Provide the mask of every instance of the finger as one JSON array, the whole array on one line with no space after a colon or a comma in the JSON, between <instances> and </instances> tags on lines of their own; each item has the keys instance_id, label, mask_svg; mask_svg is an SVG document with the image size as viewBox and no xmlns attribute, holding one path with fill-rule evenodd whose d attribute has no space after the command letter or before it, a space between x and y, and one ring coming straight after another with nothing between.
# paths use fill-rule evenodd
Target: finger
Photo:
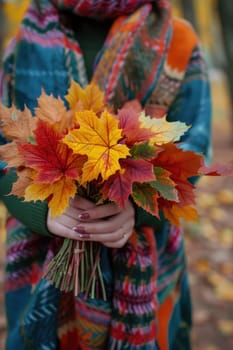
<instances>
[{"instance_id":1,"label":"finger","mask_svg":"<svg viewBox=\"0 0 233 350\"><path fill-rule=\"evenodd\" d=\"M51 218L47 221L49 221L50 225L57 223L60 225L62 225L71 229L72 229L78 225L80 223L76 220L77 219L67 215L63 215L54 219Z\"/></svg>"},{"instance_id":2,"label":"finger","mask_svg":"<svg viewBox=\"0 0 233 350\"><path fill-rule=\"evenodd\" d=\"M81 220L87 220L92 219L90 220L102 219L110 217L119 213L124 209L121 208L113 203L107 203L109 204L99 205L94 207L87 210L79 215L78 219Z\"/></svg>"},{"instance_id":3,"label":"finger","mask_svg":"<svg viewBox=\"0 0 233 350\"><path fill-rule=\"evenodd\" d=\"M112 216L106 220L100 220L92 222L85 222L83 219L77 230L78 232L80 227L82 231L86 231L88 233L104 233L113 232L117 230L121 227L127 222L133 227L135 223L135 219L134 210L133 206L129 206L124 210L120 209L122 210L117 214Z\"/></svg>"},{"instance_id":4,"label":"finger","mask_svg":"<svg viewBox=\"0 0 233 350\"><path fill-rule=\"evenodd\" d=\"M70 227L58 221L53 221L52 223L48 224L47 224L49 231L53 234L57 236L71 239L78 240L78 236L76 231L74 230L73 229L71 225Z\"/></svg>"},{"instance_id":5,"label":"finger","mask_svg":"<svg viewBox=\"0 0 233 350\"><path fill-rule=\"evenodd\" d=\"M86 223L80 222L75 228L77 232L81 233L92 234L97 237L101 237L101 238L107 234L110 234L116 232L127 222L133 227L134 225L134 220L132 219L124 220L126 219L122 216L118 215L117 216L108 221L109 220L102 220L91 222Z\"/></svg>"},{"instance_id":6,"label":"finger","mask_svg":"<svg viewBox=\"0 0 233 350\"><path fill-rule=\"evenodd\" d=\"M96 207L96 204L86 198L77 195L72 199L70 201L70 206L76 208L84 210L88 210Z\"/></svg>"},{"instance_id":7,"label":"finger","mask_svg":"<svg viewBox=\"0 0 233 350\"><path fill-rule=\"evenodd\" d=\"M69 206L66 210L66 211L62 216L66 215L67 216L76 220L77 223L78 219L77 221L78 216L84 211L82 209L78 209L74 207Z\"/></svg>"},{"instance_id":8,"label":"finger","mask_svg":"<svg viewBox=\"0 0 233 350\"><path fill-rule=\"evenodd\" d=\"M129 237L131 234L133 227L131 224L127 223L127 225L123 227L120 227L117 231L104 233L96 234L84 232L77 231L78 237L78 239L85 240L90 240L103 243L117 242L123 238L125 237Z\"/></svg>"},{"instance_id":9,"label":"finger","mask_svg":"<svg viewBox=\"0 0 233 350\"><path fill-rule=\"evenodd\" d=\"M74 239L77 239L77 234L75 230L72 229L77 226L78 222L76 218L73 218L73 217L66 214L66 213L60 216L53 218L51 215L51 211L50 208L48 213L47 220L47 227L50 232L54 234L62 237L66 237Z\"/></svg>"},{"instance_id":10,"label":"finger","mask_svg":"<svg viewBox=\"0 0 233 350\"><path fill-rule=\"evenodd\" d=\"M129 233L125 233L122 238L118 240L113 242L109 241L107 242L103 242L102 244L109 248L121 248L126 244L132 233L131 231L129 235Z\"/></svg>"}]
</instances>

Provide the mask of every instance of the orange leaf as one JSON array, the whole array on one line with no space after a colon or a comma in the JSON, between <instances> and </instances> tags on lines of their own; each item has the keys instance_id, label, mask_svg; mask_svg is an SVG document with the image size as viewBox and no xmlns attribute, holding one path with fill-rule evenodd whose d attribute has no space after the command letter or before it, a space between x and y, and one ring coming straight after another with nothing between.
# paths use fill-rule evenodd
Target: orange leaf
<instances>
[{"instance_id":1,"label":"orange leaf","mask_svg":"<svg viewBox=\"0 0 233 350\"><path fill-rule=\"evenodd\" d=\"M199 175L198 174L201 166L203 162L203 158L202 156L191 151L185 151L179 148L175 144L169 143L162 146L160 152L158 152L157 157L152 161L154 165L165 169L170 172L170 177L175 183L175 187L178 193L179 202L179 206L182 207L189 205L195 204L195 198L194 191L195 187L190 183L190 177ZM169 206L169 208L172 203L176 205L171 201L170 205L167 201L162 202L165 203L164 207Z\"/></svg>"},{"instance_id":2,"label":"orange leaf","mask_svg":"<svg viewBox=\"0 0 233 350\"><path fill-rule=\"evenodd\" d=\"M157 156L152 163L157 166L161 167L167 170L172 174L171 177L174 181L175 179L186 180L190 177L199 175L199 170L203 163L203 156L192 151L185 151L179 148L174 143L164 144L161 148L161 152L158 152Z\"/></svg>"},{"instance_id":3,"label":"orange leaf","mask_svg":"<svg viewBox=\"0 0 233 350\"><path fill-rule=\"evenodd\" d=\"M197 222L198 220L198 214L195 208L191 206L187 206L181 207L177 204L172 204L171 206L167 206L162 208L163 211L166 218L174 225L178 227L179 225L180 227L180 219L182 218L188 221Z\"/></svg>"},{"instance_id":4,"label":"orange leaf","mask_svg":"<svg viewBox=\"0 0 233 350\"><path fill-rule=\"evenodd\" d=\"M72 114L69 110L68 112L64 103L60 97L56 98L52 95L47 95L42 89L42 93L41 95L38 99L38 106L35 110L35 113L38 118L51 124L59 131L64 133L67 129L71 128L72 124Z\"/></svg>"},{"instance_id":5,"label":"orange leaf","mask_svg":"<svg viewBox=\"0 0 233 350\"><path fill-rule=\"evenodd\" d=\"M28 186L25 192L25 201L48 200L48 205L51 209L51 214L53 217L61 215L65 210L69 204L69 200L75 196L77 189L75 181L64 176L58 181L53 183L46 184L40 183L34 183Z\"/></svg>"},{"instance_id":6,"label":"orange leaf","mask_svg":"<svg viewBox=\"0 0 233 350\"><path fill-rule=\"evenodd\" d=\"M1 161L6 162L8 167L11 168L15 168L25 165L23 157L19 155L17 144L15 141L13 141L9 143L1 146L0 149L0 155Z\"/></svg>"},{"instance_id":7,"label":"orange leaf","mask_svg":"<svg viewBox=\"0 0 233 350\"><path fill-rule=\"evenodd\" d=\"M18 178L16 182L14 183L13 184L10 194L14 195L20 198L22 198L24 197L26 188L32 183L32 172L30 169L26 168L22 169L24 170L18 171L17 172Z\"/></svg>"},{"instance_id":8,"label":"orange leaf","mask_svg":"<svg viewBox=\"0 0 233 350\"><path fill-rule=\"evenodd\" d=\"M24 111L17 110L14 106L10 108L5 107L0 104L0 117L1 127L5 136L10 139L15 140L26 141L30 140L33 134L33 130L34 130L36 126L37 118L33 118L31 113L29 109L25 107Z\"/></svg>"}]
</instances>

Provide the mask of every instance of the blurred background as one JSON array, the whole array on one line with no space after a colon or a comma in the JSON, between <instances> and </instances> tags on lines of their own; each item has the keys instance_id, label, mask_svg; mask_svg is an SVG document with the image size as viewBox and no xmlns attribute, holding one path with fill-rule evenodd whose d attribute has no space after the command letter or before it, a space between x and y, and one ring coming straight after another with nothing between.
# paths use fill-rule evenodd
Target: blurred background
<instances>
[{"instance_id":1,"label":"blurred background","mask_svg":"<svg viewBox=\"0 0 233 350\"><path fill-rule=\"evenodd\" d=\"M186 245L190 275L191 290L193 299L193 350L233 350L233 178L227 178L207 177L200 180L197 189L197 206L199 213L199 222L194 224L187 224ZM213 147L213 163L225 163L233 161L233 29L233 0L172 0L174 16L183 17L190 21L200 36L204 54L208 65L213 97L213 127L212 131ZM27 6L29 0L0 0L0 57L9 40L14 34ZM3 287L5 251L4 247L6 210L0 202L0 350L4 350L5 330L4 300Z\"/></svg>"}]
</instances>

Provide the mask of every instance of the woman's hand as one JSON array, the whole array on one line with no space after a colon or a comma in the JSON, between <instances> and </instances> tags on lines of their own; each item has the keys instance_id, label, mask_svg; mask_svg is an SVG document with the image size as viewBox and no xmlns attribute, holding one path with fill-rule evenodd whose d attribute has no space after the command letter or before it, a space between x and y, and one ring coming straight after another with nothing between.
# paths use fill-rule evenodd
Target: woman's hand
<instances>
[{"instance_id":1,"label":"woman's hand","mask_svg":"<svg viewBox=\"0 0 233 350\"><path fill-rule=\"evenodd\" d=\"M88 240L101 242L103 244L108 247L115 248L119 248L124 245L132 234L135 222L135 214L133 205L129 200L126 204L126 208L119 208L116 204L110 203L96 206L93 202L81 197L77 196L69 202L70 204L65 213L58 217L52 218L49 211L47 221L47 225L50 232L56 235L78 240Z\"/></svg>"}]
</instances>

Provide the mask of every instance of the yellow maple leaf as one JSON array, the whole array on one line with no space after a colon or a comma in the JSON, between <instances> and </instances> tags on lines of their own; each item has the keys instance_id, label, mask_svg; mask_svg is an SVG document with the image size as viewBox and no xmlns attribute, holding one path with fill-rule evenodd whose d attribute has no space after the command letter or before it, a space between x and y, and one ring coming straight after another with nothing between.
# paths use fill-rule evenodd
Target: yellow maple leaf
<instances>
[{"instance_id":1,"label":"yellow maple leaf","mask_svg":"<svg viewBox=\"0 0 233 350\"><path fill-rule=\"evenodd\" d=\"M48 205L51 209L51 214L53 217L61 215L65 210L68 206L70 199L74 197L77 191L77 186L74 181L74 180L64 176L58 181L50 184L44 183L34 183L30 185L26 188L24 197L25 201L48 200Z\"/></svg>"},{"instance_id":2,"label":"yellow maple leaf","mask_svg":"<svg viewBox=\"0 0 233 350\"><path fill-rule=\"evenodd\" d=\"M76 110L91 110L97 113L98 113L103 109L104 103L104 95L103 93L95 83L92 83L88 84L83 90L81 87L77 82L72 81L70 87L66 96L66 100L67 100L71 109Z\"/></svg>"},{"instance_id":3,"label":"yellow maple leaf","mask_svg":"<svg viewBox=\"0 0 233 350\"><path fill-rule=\"evenodd\" d=\"M103 107L104 103L104 95L103 93L96 84L92 83L88 85L87 86L84 91L82 98L83 109L86 110L92 110L97 113L100 112Z\"/></svg>"},{"instance_id":4,"label":"yellow maple leaf","mask_svg":"<svg viewBox=\"0 0 233 350\"><path fill-rule=\"evenodd\" d=\"M122 137L122 130L118 127L119 121L106 110L101 114L100 118L92 111L77 112L76 115L77 121L81 128L72 130L65 137L63 140L75 153L88 156L88 160L84 164L81 184L83 184L92 180L96 179L101 175L103 180L107 179L118 170L120 170L119 158L125 158L130 154L127 146L118 142Z\"/></svg>"},{"instance_id":5,"label":"yellow maple leaf","mask_svg":"<svg viewBox=\"0 0 233 350\"><path fill-rule=\"evenodd\" d=\"M67 101L69 104L70 108L74 110L77 109L77 106L80 101L82 101L83 96L84 92L80 85L73 80L72 79L70 86L68 90L68 94L65 97Z\"/></svg>"},{"instance_id":6,"label":"yellow maple leaf","mask_svg":"<svg viewBox=\"0 0 233 350\"><path fill-rule=\"evenodd\" d=\"M139 119L141 123L141 127L146 128L150 128L153 133L155 133L154 137L150 139L151 142L155 144L160 145L171 142L179 141L180 137L191 127L189 125L188 127L185 123L177 121L175 122L169 122L166 120L166 116L162 118L152 118L148 116L146 116L144 112L142 112L139 117Z\"/></svg>"}]
</instances>

